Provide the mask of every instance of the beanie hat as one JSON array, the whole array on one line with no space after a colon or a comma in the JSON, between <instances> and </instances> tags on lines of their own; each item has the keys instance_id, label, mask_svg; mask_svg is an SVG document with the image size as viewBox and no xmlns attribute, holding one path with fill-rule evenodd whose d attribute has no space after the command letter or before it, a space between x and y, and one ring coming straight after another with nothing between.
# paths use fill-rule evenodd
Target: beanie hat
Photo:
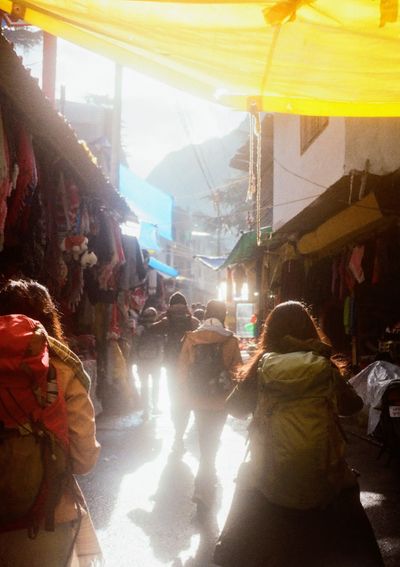
<instances>
[{"instance_id":1,"label":"beanie hat","mask_svg":"<svg viewBox=\"0 0 400 567\"><path fill-rule=\"evenodd\" d=\"M142 313L141 317L142 319L151 320L155 320L157 317L157 313L156 309L152 307L147 307Z\"/></svg>"},{"instance_id":2,"label":"beanie hat","mask_svg":"<svg viewBox=\"0 0 400 567\"><path fill-rule=\"evenodd\" d=\"M186 299L183 294L179 292L174 292L176 293L172 294L169 300L169 304L170 306L178 304L185 305L186 307L187 303Z\"/></svg>"}]
</instances>

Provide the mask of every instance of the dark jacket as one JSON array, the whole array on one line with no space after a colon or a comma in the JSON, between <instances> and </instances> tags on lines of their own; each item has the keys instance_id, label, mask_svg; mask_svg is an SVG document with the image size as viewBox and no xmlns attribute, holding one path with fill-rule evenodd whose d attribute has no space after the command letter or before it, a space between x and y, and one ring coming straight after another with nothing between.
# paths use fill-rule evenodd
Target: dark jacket
<instances>
[{"instance_id":1,"label":"dark jacket","mask_svg":"<svg viewBox=\"0 0 400 567\"><path fill-rule=\"evenodd\" d=\"M167 364L175 363L179 356L181 350L183 338L187 332L195 330L200 324L198 320L191 315L187 305L180 304L176 304L169 307L163 317L158 322L154 323L151 327L152 332L164 336L164 359Z\"/></svg>"}]
</instances>

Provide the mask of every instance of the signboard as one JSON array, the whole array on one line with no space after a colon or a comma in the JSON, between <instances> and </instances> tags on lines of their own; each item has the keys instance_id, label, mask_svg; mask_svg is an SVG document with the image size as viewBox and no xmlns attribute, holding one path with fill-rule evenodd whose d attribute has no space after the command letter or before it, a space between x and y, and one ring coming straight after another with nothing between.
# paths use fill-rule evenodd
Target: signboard
<instances>
[{"instance_id":1,"label":"signboard","mask_svg":"<svg viewBox=\"0 0 400 567\"><path fill-rule=\"evenodd\" d=\"M256 326L254 313L255 311L255 303L242 303L236 303L236 333L238 337L245 338L254 338L256 333Z\"/></svg>"}]
</instances>

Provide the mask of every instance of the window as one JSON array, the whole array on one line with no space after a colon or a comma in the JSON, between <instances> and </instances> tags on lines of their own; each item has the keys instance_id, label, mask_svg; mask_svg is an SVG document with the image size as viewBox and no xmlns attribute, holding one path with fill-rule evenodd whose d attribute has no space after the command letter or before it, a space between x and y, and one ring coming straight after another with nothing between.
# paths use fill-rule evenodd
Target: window
<instances>
[{"instance_id":1,"label":"window","mask_svg":"<svg viewBox=\"0 0 400 567\"><path fill-rule=\"evenodd\" d=\"M300 154L303 154L307 149L322 132L327 126L329 121L329 117L311 116L300 116Z\"/></svg>"}]
</instances>

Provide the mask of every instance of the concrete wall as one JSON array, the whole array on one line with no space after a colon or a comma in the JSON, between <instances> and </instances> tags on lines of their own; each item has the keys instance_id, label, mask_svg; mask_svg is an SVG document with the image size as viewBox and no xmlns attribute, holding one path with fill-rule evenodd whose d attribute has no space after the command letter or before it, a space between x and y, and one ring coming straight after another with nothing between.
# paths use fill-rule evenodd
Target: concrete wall
<instances>
[{"instance_id":1,"label":"concrete wall","mask_svg":"<svg viewBox=\"0 0 400 567\"><path fill-rule=\"evenodd\" d=\"M306 150L301 156L300 151L300 116L276 114L274 118L274 231L297 214L307 206L327 188L342 177L344 171L345 151L345 120L341 118L331 118L327 127Z\"/></svg>"},{"instance_id":2,"label":"concrete wall","mask_svg":"<svg viewBox=\"0 0 400 567\"><path fill-rule=\"evenodd\" d=\"M370 160L370 166L369 171L374 174L381 175L392 172L400 167L400 118L346 118L346 132L345 139L346 143L345 158L345 173L349 173L352 169L361 171L365 169L366 160Z\"/></svg>"}]
</instances>

